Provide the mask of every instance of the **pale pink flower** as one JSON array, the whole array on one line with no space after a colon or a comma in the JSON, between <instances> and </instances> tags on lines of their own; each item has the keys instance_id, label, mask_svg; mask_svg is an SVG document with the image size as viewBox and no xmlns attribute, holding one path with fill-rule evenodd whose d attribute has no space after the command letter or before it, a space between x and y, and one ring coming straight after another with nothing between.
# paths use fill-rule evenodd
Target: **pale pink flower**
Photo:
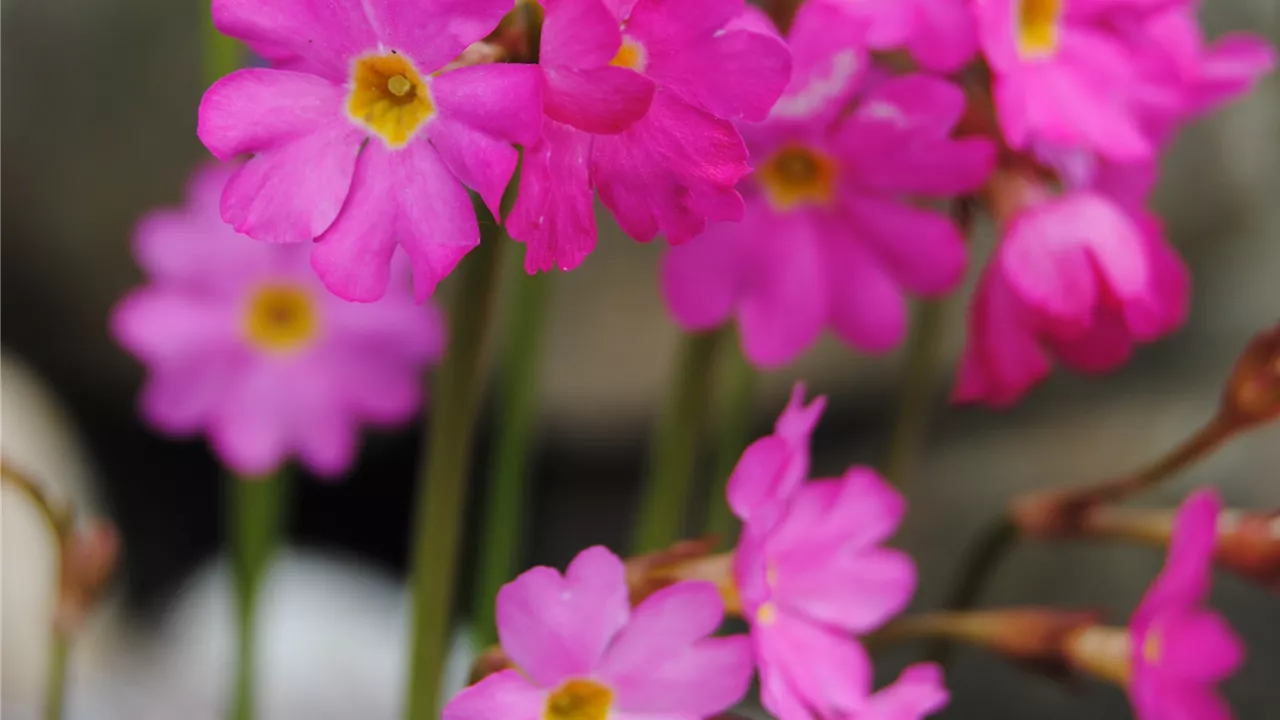
<instances>
[{"instance_id":1,"label":"pale pink flower","mask_svg":"<svg viewBox=\"0 0 1280 720\"><path fill-rule=\"evenodd\" d=\"M809 0L809 4L828 3L839 9L858 23L849 36L875 50L906 49L921 67L938 72L956 72L975 57L978 45L976 24L967 0Z\"/></svg>"},{"instance_id":2,"label":"pale pink flower","mask_svg":"<svg viewBox=\"0 0 1280 720\"><path fill-rule=\"evenodd\" d=\"M1220 502L1215 492L1205 488L1190 495L1179 510L1166 564L1135 612L1130 623L1132 667L1129 692L1139 720L1229 720L1233 715L1215 685L1231 676L1243 663L1244 645L1222 616L1206 606L1211 578Z\"/></svg>"},{"instance_id":3,"label":"pale pink flower","mask_svg":"<svg viewBox=\"0 0 1280 720\"><path fill-rule=\"evenodd\" d=\"M443 319L433 307L415 305L406 268L379 304L354 305L328 293L309 267L307 246L271 246L241 236L219 218L219 197L234 168L218 167L201 170L193 178L184 208L155 211L144 218L136 231L134 252L149 281L128 294L112 311L111 328L116 340L145 363L150 371L140 399L142 415L160 430L176 436L207 435L222 462L242 476L268 473L294 455L319 475L341 475L355 459L360 424L391 426L410 420L422 402L421 380L426 364L440 356L443 344Z\"/></svg>"},{"instance_id":4,"label":"pale pink flower","mask_svg":"<svg viewBox=\"0 0 1280 720\"><path fill-rule=\"evenodd\" d=\"M948 698L936 665L914 665L892 686L873 695L871 660L857 637L875 629L906 608L916 585L915 565L904 552L882 546L898 526L906 509L904 498L869 468L853 467L841 478L804 482L808 464L808 437L822 409L821 400L804 409L800 404L803 389L799 388L779 421L777 433L747 450L735 471L728 492L730 505L746 524L734 556L734 576L744 615L749 623L761 680L761 702L780 720L859 718L905 720L922 717L944 705Z\"/></svg>"},{"instance_id":5,"label":"pale pink flower","mask_svg":"<svg viewBox=\"0 0 1280 720\"><path fill-rule=\"evenodd\" d=\"M745 148L730 120L764 118L788 80L789 60L785 44L744 9L742 0L703 0L694 3L651 0L559 0L547 3L541 50L547 115L540 141L526 152L519 196L506 225L514 238L525 243L527 271L574 268L593 250L597 235L592 203L594 189L628 235L645 242L662 233L675 245L703 232L707 220L740 220L743 203L734 186L749 171Z\"/></svg>"},{"instance_id":6,"label":"pale pink flower","mask_svg":"<svg viewBox=\"0 0 1280 720\"><path fill-rule=\"evenodd\" d=\"M222 78L207 91L200 107L198 135L213 154L224 161L245 153L253 156L226 186L221 207L223 218L242 233L270 242L316 241L311 264L330 289L349 300L374 301L386 290L392 254L401 245L411 261L418 298L425 298L479 240L477 220L466 187L474 188L494 214L519 157L512 143L530 145L538 138L541 108L537 68L528 65L488 64L441 71L470 45L492 31L513 4L507 0L213 0L212 12L219 31L247 42L279 67L243 69Z\"/></svg>"},{"instance_id":7,"label":"pale pink flower","mask_svg":"<svg viewBox=\"0 0 1280 720\"><path fill-rule=\"evenodd\" d=\"M723 604L713 583L681 582L656 592L632 610L623 561L603 547L592 547L578 555L562 576L552 568L535 567L502 588L497 599L497 621L502 648L519 669L501 671L458 693L443 710L444 720L703 720L727 709L747 693L752 667L750 644L745 636L711 637L723 620Z\"/></svg>"},{"instance_id":8,"label":"pale pink flower","mask_svg":"<svg viewBox=\"0 0 1280 720\"><path fill-rule=\"evenodd\" d=\"M747 209L743 223L714 223L702 238L668 251L661 268L664 297L677 322L687 330L710 329L737 317L747 357L759 367L777 367L793 361L830 326L847 344L871 352L884 352L897 345L905 334L907 318L906 292L936 297L953 290L963 277L966 252L960 231L944 214L918 206L916 196L946 197L978 189L993 168L995 150L987 139L950 137L965 107L964 92L946 80L921 74L883 79L868 70L864 51L846 40L850 20L828 3L802 7L789 36L795 62L791 84L765 123L740 125L757 169L741 186ZM859 96L850 113L845 111L856 92Z\"/></svg>"}]
</instances>

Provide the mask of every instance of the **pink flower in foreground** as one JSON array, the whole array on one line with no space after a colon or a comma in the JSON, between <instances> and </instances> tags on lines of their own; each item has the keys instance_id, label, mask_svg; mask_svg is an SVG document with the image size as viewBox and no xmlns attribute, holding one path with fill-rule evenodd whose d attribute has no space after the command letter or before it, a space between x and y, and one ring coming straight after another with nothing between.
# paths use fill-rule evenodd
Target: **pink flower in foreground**
<instances>
[{"instance_id":1,"label":"pink flower in foreground","mask_svg":"<svg viewBox=\"0 0 1280 720\"><path fill-rule=\"evenodd\" d=\"M803 409L796 395L780 419L775 439L781 440L778 453L746 452L738 464L729 487L729 504L746 523L734 557L734 575L745 618L749 621L760 677L763 706L781 720L856 718L903 720L922 717L944 706L948 697L937 665L917 665L909 668L893 686L873 695L871 658L855 636L871 632L904 609L915 589L915 565L905 553L881 546L897 528L905 511L905 499L870 469L853 467L842 478L803 482L794 472L808 466L807 438L822 409L821 400Z\"/></svg>"},{"instance_id":2,"label":"pink flower in foreground","mask_svg":"<svg viewBox=\"0 0 1280 720\"><path fill-rule=\"evenodd\" d=\"M541 47L546 113L540 142L525 153L520 194L506 224L511 235L526 245L526 270L574 269L594 249L596 234L592 192L595 188L624 231L639 241L650 241L661 231L673 245L684 242L703 231L707 220L740 220L743 203L734 186L750 170L742 141L729 119L763 119L790 77L787 49L771 30L744 12L743 0L701 0L695 3L654 0L556 0L547 2Z\"/></svg>"},{"instance_id":3,"label":"pink flower in foreground","mask_svg":"<svg viewBox=\"0 0 1280 720\"><path fill-rule=\"evenodd\" d=\"M747 357L757 366L777 367L796 359L829 326L849 345L872 352L885 352L901 342L907 323L906 291L934 297L953 290L964 276L965 246L959 230L946 216L914 204L915 196L950 196L977 189L991 172L995 151L987 139L952 139L950 135L966 106L963 91L946 80L921 74L879 80L866 67L865 54L846 42L850 20L827 3L803 6L789 35L795 62L791 84L765 123L740 125L757 169L741 186L747 213L742 223L712 225L701 239L669 250L661 267L664 299L679 324L687 330L711 329L737 317ZM856 92L859 100L850 113L845 111Z\"/></svg>"},{"instance_id":4,"label":"pink flower in foreground","mask_svg":"<svg viewBox=\"0 0 1280 720\"><path fill-rule=\"evenodd\" d=\"M422 368L442 353L444 323L434 308L415 305L406 273L381 302L367 306L348 303L328 293L310 269L305 246L267 246L235 233L219 216L219 197L234 169L218 166L199 171L192 180L185 208L153 212L141 221L135 237L135 254L150 282L125 296L112 312L111 325L114 338L146 364L150 373L141 397L141 414L157 428L174 435L207 434L223 463L243 476L269 473L293 454L312 470L323 475L341 475L355 459L359 424L392 425L408 421L420 406Z\"/></svg>"},{"instance_id":5,"label":"pink flower in foreground","mask_svg":"<svg viewBox=\"0 0 1280 720\"><path fill-rule=\"evenodd\" d=\"M350 300L373 301L385 293L394 248L401 245L411 261L418 298L424 298L480 240L476 217L464 185L477 191L494 215L519 157L512 143L530 145L538 138L541 104L536 67L495 63L445 70L468 46L492 31L512 5L511 0L213 0L212 12L218 30L246 42L280 64L275 69L242 69L221 79L206 92L200 108L198 135L218 159L253 154L222 192L221 215L238 231L271 243L316 240L311 264L332 291Z\"/></svg>"},{"instance_id":6,"label":"pink flower in foreground","mask_svg":"<svg viewBox=\"0 0 1280 720\"><path fill-rule=\"evenodd\" d=\"M869 47L876 50L906 49L923 68L941 72L955 72L973 59L977 51L977 30L968 0L810 0L810 4L828 3L842 11L858 23L856 36Z\"/></svg>"},{"instance_id":7,"label":"pink flower in foreground","mask_svg":"<svg viewBox=\"0 0 1280 720\"><path fill-rule=\"evenodd\" d=\"M1234 674L1244 659L1244 645L1222 617L1205 606L1210 584L1220 502L1213 490L1201 490L1189 496L1179 511L1165 567L1136 610L1130 622L1132 668L1129 692L1139 720L1229 720L1233 714L1216 690L1216 684Z\"/></svg>"},{"instance_id":8,"label":"pink flower in foreground","mask_svg":"<svg viewBox=\"0 0 1280 720\"><path fill-rule=\"evenodd\" d=\"M752 667L750 644L745 636L711 637L723 619L723 603L712 583L682 582L662 589L631 610L623 561L603 547L592 547L577 556L562 576L552 568L540 567L529 570L502 588L497 599L497 620L502 648L520 669L501 671L458 693L443 710L443 720L700 720L724 711L746 695Z\"/></svg>"}]
</instances>

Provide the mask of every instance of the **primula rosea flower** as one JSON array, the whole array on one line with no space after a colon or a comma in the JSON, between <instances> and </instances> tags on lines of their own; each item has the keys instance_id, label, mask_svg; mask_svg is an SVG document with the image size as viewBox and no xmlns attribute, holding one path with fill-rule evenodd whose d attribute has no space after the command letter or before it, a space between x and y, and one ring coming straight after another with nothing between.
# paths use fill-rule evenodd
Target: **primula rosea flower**
<instances>
[{"instance_id":1,"label":"primula rosea flower","mask_svg":"<svg viewBox=\"0 0 1280 720\"><path fill-rule=\"evenodd\" d=\"M845 13L858 23L856 36L870 48L878 50L906 49L921 67L940 72L954 72L973 59L977 51L977 35L975 22L967 0L809 0L809 4L828 3Z\"/></svg>"},{"instance_id":2,"label":"primula rosea flower","mask_svg":"<svg viewBox=\"0 0 1280 720\"><path fill-rule=\"evenodd\" d=\"M703 720L728 708L746 694L752 670L751 646L746 636L710 637L723 621L723 601L712 583L683 581L659 591L631 609L623 561L603 547L592 547L577 556L562 576L552 568L540 567L529 570L502 588L497 599L497 622L502 647L520 670L503 670L456 695L443 710L443 720Z\"/></svg>"},{"instance_id":3,"label":"primula rosea flower","mask_svg":"<svg viewBox=\"0 0 1280 720\"><path fill-rule=\"evenodd\" d=\"M512 143L531 145L538 137L542 110L536 67L499 63L443 70L470 45L494 29L513 4L505 0L213 0L212 11L217 29L250 45L278 64L274 69L242 69L219 80L206 93L200 108L198 136L215 156L225 160L248 152L253 156L226 186L221 205L223 218L242 233L271 242L315 241L311 264L331 290L349 300L373 301L385 292L395 246L403 247L411 261L418 298L426 297L480 239L476 217L464 185L477 191L494 215L519 157Z\"/></svg>"},{"instance_id":4,"label":"primula rosea flower","mask_svg":"<svg viewBox=\"0 0 1280 720\"><path fill-rule=\"evenodd\" d=\"M692 3L657 0L552 0L546 2L541 51L546 117L539 143L525 152L520 193L506 224L513 238L526 243L526 270L574 269L596 245L593 187L628 235L645 242L662 232L673 245L684 242L703 231L707 220L741 220L743 203L734 186L749 170L743 142L729 120L764 118L789 78L788 50L769 28L744 11L742 0L701 0Z\"/></svg>"},{"instance_id":5,"label":"primula rosea flower","mask_svg":"<svg viewBox=\"0 0 1280 720\"><path fill-rule=\"evenodd\" d=\"M382 301L371 305L353 305L329 293L310 271L306 246L271 246L240 236L219 218L219 196L233 169L217 167L200 170L192 179L185 208L152 212L138 225L134 251L150 282L121 299L110 319L114 338L146 364L150 373L141 397L141 412L150 423L172 435L207 434L222 462L241 475L265 475L294 454L313 471L325 475L340 475L354 460L360 423L388 425L408 421L420 406L422 368L443 351L443 321L434 308L415 305L406 268Z\"/></svg>"},{"instance_id":6,"label":"primula rosea flower","mask_svg":"<svg viewBox=\"0 0 1280 720\"><path fill-rule=\"evenodd\" d=\"M744 615L748 620L760 674L762 703L779 720L858 718L901 720L923 717L944 705L948 698L938 666L926 664L910 667L894 685L873 695L871 661L855 636L872 631L904 609L915 589L916 574L913 562L904 552L881 546L898 526L905 511L905 499L870 469L853 467L841 478L804 482L808 464L808 437L823 407L820 400L806 408L799 403L803 389L799 388L779 421L775 435L758 442L742 457L730 480L728 501L745 525L734 558L734 576Z\"/></svg>"},{"instance_id":7,"label":"primula rosea flower","mask_svg":"<svg viewBox=\"0 0 1280 720\"><path fill-rule=\"evenodd\" d=\"M906 331L906 291L935 296L953 290L963 277L966 250L959 230L945 215L913 205L911 196L948 196L974 190L983 183L994 163L994 148L986 139L953 139L949 136L965 108L964 92L942 78L916 74L883 80L867 69L864 52L848 43L851 20L835 7L822 3L803 6L790 33L794 67L791 83L765 123L740 125L757 169L741 186L747 205L743 223L714 223L699 240L669 250L662 266L663 294L674 317L687 330L709 329L737 316L747 357L757 366L776 367L792 361L814 342L829 324L846 343L867 351L884 352L898 344ZM861 93L851 113L843 113L854 93Z\"/></svg>"}]
</instances>

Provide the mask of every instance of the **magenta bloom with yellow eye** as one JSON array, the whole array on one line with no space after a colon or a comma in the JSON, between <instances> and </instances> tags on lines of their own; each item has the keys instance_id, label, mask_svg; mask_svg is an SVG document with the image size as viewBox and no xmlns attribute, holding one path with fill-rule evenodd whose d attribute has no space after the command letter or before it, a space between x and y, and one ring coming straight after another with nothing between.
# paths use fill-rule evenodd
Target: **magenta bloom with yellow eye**
<instances>
[{"instance_id":1,"label":"magenta bloom with yellow eye","mask_svg":"<svg viewBox=\"0 0 1280 720\"><path fill-rule=\"evenodd\" d=\"M830 326L848 345L879 353L895 347L906 333L906 291L931 296L952 291L963 277L966 250L959 230L946 216L915 204L915 196L945 197L977 189L994 165L994 148L987 139L952 139L951 134L965 107L963 91L939 77L911 75L882 79L868 70L866 53L848 43L852 19L828 3L803 5L790 32L794 68L790 85L765 122L739 124L757 170L739 186L747 204L743 223L714 223L700 239L669 250L662 265L662 289L669 309L686 330L709 329L737 317L747 358L760 367L777 367L793 361ZM846 112L856 92L858 102Z\"/></svg>"},{"instance_id":2,"label":"magenta bloom with yellow eye","mask_svg":"<svg viewBox=\"0 0 1280 720\"><path fill-rule=\"evenodd\" d=\"M531 145L539 135L541 103L537 69L531 65L493 64L447 69L468 46L488 35L512 7L512 0L213 0L212 11L217 29L265 52L278 67L239 70L219 80L206 93L200 107L198 135L219 160L250 153L252 157L227 185L220 204L223 218L244 234L270 242L316 241L311 259L316 271L332 291L350 300L371 301L381 297L387 286L392 255L399 245L410 259L418 298L424 298L480 240L477 221L466 187L476 191L495 215L519 156L512 143Z\"/></svg>"},{"instance_id":3,"label":"magenta bloom with yellow eye","mask_svg":"<svg viewBox=\"0 0 1280 720\"><path fill-rule=\"evenodd\" d=\"M1215 685L1231 676L1242 664L1245 650L1240 639L1220 615L1206 606L1221 504L1214 491L1205 489L1190 495L1179 510L1165 567L1136 610L1130 622L1131 658L1129 693L1139 720L1230 720L1232 712L1218 693Z\"/></svg>"},{"instance_id":4,"label":"magenta bloom with yellow eye","mask_svg":"<svg viewBox=\"0 0 1280 720\"><path fill-rule=\"evenodd\" d=\"M161 431L178 436L206 434L223 463L241 475L265 475L294 455L318 475L340 475L354 462L360 424L393 425L408 421L422 404L421 377L425 365L440 356L443 344L443 318L432 308L415 305L406 268L380 302L368 305L348 303L328 292L310 269L305 245L264 245L238 234L220 219L219 197L234 168L210 167L194 175L184 208L156 211L142 219L135 237L135 254L149 281L131 292L112 310L111 329L117 341L146 364L150 372L141 396L141 414Z\"/></svg>"},{"instance_id":5,"label":"magenta bloom with yellow eye","mask_svg":"<svg viewBox=\"0 0 1280 720\"><path fill-rule=\"evenodd\" d=\"M532 568L502 588L497 597L497 622L502 648L519 669L501 671L460 692L446 705L441 720L704 720L729 708L746 694L752 669L751 645L745 636L711 637L723 620L723 603L713 583L681 582L660 590L631 609L625 568L620 558L601 546L580 552L563 575L549 567Z\"/></svg>"}]
</instances>

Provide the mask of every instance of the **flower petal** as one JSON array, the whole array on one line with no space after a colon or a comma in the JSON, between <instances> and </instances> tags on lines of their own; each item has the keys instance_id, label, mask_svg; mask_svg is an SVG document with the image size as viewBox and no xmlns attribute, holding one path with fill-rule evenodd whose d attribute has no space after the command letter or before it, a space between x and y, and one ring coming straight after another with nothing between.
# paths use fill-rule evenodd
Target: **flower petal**
<instances>
[{"instance_id":1,"label":"flower petal","mask_svg":"<svg viewBox=\"0 0 1280 720\"><path fill-rule=\"evenodd\" d=\"M600 0L548 0L544 3L545 17L542 29L539 62L547 68L591 68L607 66L621 47L621 33L618 21Z\"/></svg>"},{"instance_id":2,"label":"flower petal","mask_svg":"<svg viewBox=\"0 0 1280 720\"><path fill-rule=\"evenodd\" d=\"M730 30L716 32L676 52L667 53L653 49L645 73L693 104L721 118L761 121L765 119L791 78L791 60L785 44L777 36L746 30ZM696 3L668 3L668 6L691 5ZM644 7L658 6L654 2Z\"/></svg>"},{"instance_id":3,"label":"flower petal","mask_svg":"<svg viewBox=\"0 0 1280 720\"><path fill-rule=\"evenodd\" d=\"M687 331L709 330L727 322L732 316L749 277L748 262L752 248L756 243L754 223L709 223L706 231L693 241L669 248L661 260L661 283L664 299L669 311L679 325Z\"/></svg>"},{"instance_id":4,"label":"flower petal","mask_svg":"<svg viewBox=\"0 0 1280 720\"><path fill-rule=\"evenodd\" d=\"M770 113L770 120L788 120L821 123L832 120L844 111L863 77L868 65L865 49L861 44L849 42L855 29L850 26L843 9L831 2L807 2L800 6L788 35L792 58L792 70L790 82Z\"/></svg>"},{"instance_id":5,"label":"flower petal","mask_svg":"<svg viewBox=\"0 0 1280 720\"><path fill-rule=\"evenodd\" d=\"M854 347L870 353L883 353L895 347L905 335L907 319L906 301L901 289L877 257L857 239L832 235L826 244L826 263L828 291L831 295L830 303L831 323L839 337Z\"/></svg>"},{"instance_id":6,"label":"flower petal","mask_svg":"<svg viewBox=\"0 0 1280 720\"><path fill-rule=\"evenodd\" d=\"M1154 618L1169 609L1186 610L1203 601L1210 587L1213 555L1217 540L1217 518L1222 506L1216 492L1211 488L1202 488L1189 495L1180 507L1174 522L1174 530L1165 566L1142 600L1131 622L1137 635L1144 633Z\"/></svg>"},{"instance_id":7,"label":"flower petal","mask_svg":"<svg viewBox=\"0 0 1280 720\"><path fill-rule=\"evenodd\" d=\"M287 459L290 451L289 429L292 425L292 408L288 407L288 395L290 391L290 369L286 366L267 363L258 363L244 367L244 371L228 389L209 428L210 438L215 451L224 464L240 475L250 477L262 476L274 471Z\"/></svg>"},{"instance_id":8,"label":"flower petal","mask_svg":"<svg viewBox=\"0 0 1280 720\"><path fill-rule=\"evenodd\" d=\"M465 185L478 193L495 218L500 217L502 198L519 160L519 153L513 146L478 131L467 125L442 117L432 123L430 131L431 143L450 172Z\"/></svg>"},{"instance_id":9,"label":"flower petal","mask_svg":"<svg viewBox=\"0 0 1280 720\"><path fill-rule=\"evenodd\" d=\"M230 389L244 370L245 356L232 348L221 348L212 352L153 368L143 387L139 400L140 412L147 421L164 432L179 436L193 434L205 428L215 415Z\"/></svg>"},{"instance_id":10,"label":"flower petal","mask_svg":"<svg viewBox=\"0 0 1280 720\"><path fill-rule=\"evenodd\" d=\"M757 638L758 655L777 665L797 696L820 717L844 717L863 705L871 687L872 669L870 659L861 644L842 635L780 611L770 625L754 624L751 631Z\"/></svg>"},{"instance_id":11,"label":"flower petal","mask_svg":"<svg viewBox=\"0 0 1280 720\"><path fill-rule=\"evenodd\" d=\"M430 87L432 96L441 117L464 123L499 140L527 146L534 144L540 135L542 116L542 105L540 72L538 66L523 64L490 64L459 68L433 78Z\"/></svg>"},{"instance_id":12,"label":"flower petal","mask_svg":"<svg viewBox=\"0 0 1280 720\"><path fill-rule=\"evenodd\" d=\"M765 210L751 220L757 227L758 238L751 261L754 266L748 280L749 284L739 304L739 318L745 355L756 367L777 368L792 362L815 343L824 328L828 310L827 297L830 279L824 272L822 251L825 241L812 216L806 213L795 213L785 216L774 215Z\"/></svg>"},{"instance_id":13,"label":"flower petal","mask_svg":"<svg viewBox=\"0 0 1280 720\"><path fill-rule=\"evenodd\" d=\"M1223 681L1235 673L1244 662L1245 646L1237 634L1222 616L1211 610L1196 610L1179 616L1153 630L1159 633L1158 660L1155 664L1159 671L1187 682L1211 683Z\"/></svg>"},{"instance_id":14,"label":"flower petal","mask_svg":"<svg viewBox=\"0 0 1280 720\"><path fill-rule=\"evenodd\" d=\"M616 134L631 126L648 112L656 87L652 80L629 69L617 67L603 67L582 70L571 68L546 68L545 111L548 117L587 132L602 134Z\"/></svg>"},{"instance_id":15,"label":"flower petal","mask_svg":"<svg viewBox=\"0 0 1280 720\"><path fill-rule=\"evenodd\" d=\"M879 259L902 287L916 293L936 297L953 291L963 279L966 268L966 249L963 236L953 222L940 214L896 201L869 198L848 199L846 204L847 211L860 231L859 235L869 241Z\"/></svg>"},{"instance_id":16,"label":"flower petal","mask_svg":"<svg viewBox=\"0 0 1280 720\"><path fill-rule=\"evenodd\" d=\"M983 402L999 408L1010 405L1050 373L1051 365L1032 328L1030 314L1019 297L1013 293L1001 269L989 264L981 278L969 312L969 334L962 357L953 398L954 402Z\"/></svg>"},{"instance_id":17,"label":"flower petal","mask_svg":"<svg viewBox=\"0 0 1280 720\"><path fill-rule=\"evenodd\" d=\"M865 634L879 627L906 608L916 588L916 571L914 563L906 553L892 549L876 549L860 552L848 550L848 544L837 550L812 545L806 558L794 554L776 560L777 589L775 596L779 604L815 622L844 629L857 634Z\"/></svg>"},{"instance_id":18,"label":"flower petal","mask_svg":"<svg viewBox=\"0 0 1280 720\"><path fill-rule=\"evenodd\" d=\"M257 48L267 48L270 56L291 54L304 58L308 67L315 69L331 80L343 82L349 79L351 59L378 47L378 41L360 0L225 0L213 0L212 11L215 27L224 34L240 39Z\"/></svg>"},{"instance_id":19,"label":"flower petal","mask_svg":"<svg viewBox=\"0 0 1280 720\"><path fill-rule=\"evenodd\" d=\"M587 134L553 121L544 123L542 140L524 152L518 196L506 223L507 230L513 238L526 244L525 267L527 272L575 269L596 246L597 230L588 167L592 138Z\"/></svg>"},{"instance_id":20,"label":"flower petal","mask_svg":"<svg viewBox=\"0 0 1280 720\"><path fill-rule=\"evenodd\" d=\"M442 712L441 720L537 720L542 717L546 702L546 692L536 687L514 670L504 670L484 678L478 683L462 690L447 703Z\"/></svg>"},{"instance_id":21,"label":"flower petal","mask_svg":"<svg viewBox=\"0 0 1280 720\"><path fill-rule=\"evenodd\" d=\"M906 668L894 683L872 695L866 707L856 715L861 720L917 720L940 710L948 704L950 697L943 679L942 668L934 663L917 663Z\"/></svg>"},{"instance_id":22,"label":"flower petal","mask_svg":"<svg viewBox=\"0 0 1280 720\"><path fill-rule=\"evenodd\" d=\"M511 0L356 0L367 8L382 44L407 53L424 74L433 72L453 60L471 45L489 35L512 8Z\"/></svg>"},{"instance_id":23,"label":"flower petal","mask_svg":"<svg viewBox=\"0 0 1280 720\"><path fill-rule=\"evenodd\" d=\"M116 341L132 353L148 363L162 364L173 361L194 359L215 348L235 343L238 339L238 314L233 300L226 300L162 286L138 288L125 296L113 309L111 315L111 332Z\"/></svg>"}]
</instances>

